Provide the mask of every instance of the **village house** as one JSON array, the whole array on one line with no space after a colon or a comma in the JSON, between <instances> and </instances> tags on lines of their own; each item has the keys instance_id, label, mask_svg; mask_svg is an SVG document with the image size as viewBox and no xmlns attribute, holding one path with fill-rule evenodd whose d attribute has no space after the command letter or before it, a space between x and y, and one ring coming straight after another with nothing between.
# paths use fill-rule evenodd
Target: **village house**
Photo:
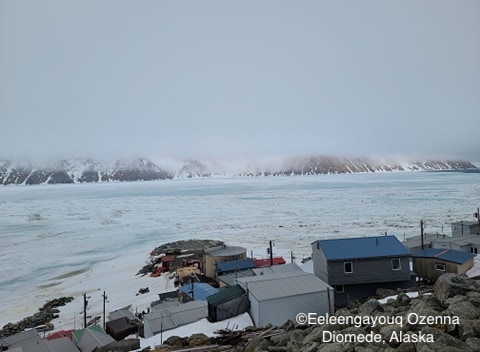
<instances>
[{"instance_id":1,"label":"village house","mask_svg":"<svg viewBox=\"0 0 480 352\"><path fill-rule=\"evenodd\" d=\"M0 338L0 342L1 350L6 350L13 352L79 352L79 350L68 337L61 337L50 340L42 338L36 329L31 329L6 337Z\"/></svg>"},{"instance_id":2,"label":"village house","mask_svg":"<svg viewBox=\"0 0 480 352\"><path fill-rule=\"evenodd\" d=\"M215 278L215 274L217 270L218 263L239 260L246 259L246 250L244 247L223 245L223 246L214 247L206 249L205 248L203 257L204 263L203 267L205 276L212 278Z\"/></svg>"},{"instance_id":3,"label":"village house","mask_svg":"<svg viewBox=\"0 0 480 352\"><path fill-rule=\"evenodd\" d=\"M428 248L412 254L413 262L413 269L419 278L435 281L440 276L445 273L464 274L471 268L473 267L475 254L465 252L452 249Z\"/></svg>"},{"instance_id":4,"label":"village house","mask_svg":"<svg viewBox=\"0 0 480 352\"><path fill-rule=\"evenodd\" d=\"M255 274L252 269L244 269L246 270L241 270L226 274L223 274L216 277L216 280L219 285L220 288L222 288L236 285L238 283L238 279L242 278L255 276Z\"/></svg>"},{"instance_id":5,"label":"village house","mask_svg":"<svg viewBox=\"0 0 480 352\"><path fill-rule=\"evenodd\" d=\"M144 315L144 337L149 338L164 331L170 330L199 320L208 316L207 301L203 300L196 301L191 301L183 304L179 302L171 302L167 304L163 303L158 305L149 313Z\"/></svg>"},{"instance_id":6,"label":"village house","mask_svg":"<svg viewBox=\"0 0 480 352\"><path fill-rule=\"evenodd\" d=\"M238 260L223 262L221 262L217 264L216 275L219 276L226 274L244 270L256 268L255 263L251 258L247 258L245 259Z\"/></svg>"},{"instance_id":7,"label":"village house","mask_svg":"<svg viewBox=\"0 0 480 352\"><path fill-rule=\"evenodd\" d=\"M453 237L434 239L432 240L431 245L432 248L449 248L460 251L468 253L477 254L480 252L480 235L469 235Z\"/></svg>"},{"instance_id":8,"label":"village house","mask_svg":"<svg viewBox=\"0 0 480 352\"><path fill-rule=\"evenodd\" d=\"M249 308L249 301L245 291L239 284L224 289L207 297L208 309L208 320L211 322L221 321L248 312Z\"/></svg>"},{"instance_id":9,"label":"village house","mask_svg":"<svg viewBox=\"0 0 480 352\"><path fill-rule=\"evenodd\" d=\"M480 235L480 222L478 221L457 221L451 223L452 235L454 237L472 235Z\"/></svg>"},{"instance_id":10,"label":"village house","mask_svg":"<svg viewBox=\"0 0 480 352\"><path fill-rule=\"evenodd\" d=\"M312 257L314 273L317 277L334 287L335 305L344 307L350 300L366 298L375 295L378 288L387 288L392 289L412 287L416 285L415 275L410 271L410 264L411 254L395 236L378 236L370 237L319 240L312 243Z\"/></svg>"},{"instance_id":11,"label":"village house","mask_svg":"<svg viewBox=\"0 0 480 352\"><path fill-rule=\"evenodd\" d=\"M248 258L240 260L218 263L217 265L216 280L220 287L226 287L236 285L239 278L251 277L252 276L259 275L256 271L263 268L275 268L285 266L285 259L282 257L274 257L270 259L254 259Z\"/></svg>"},{"instance_id":12,"label":"village house","mask_svg":"<svg viewBox=\"0 0 480 352\"><path fill-rule=\"evenodd\" d=\"M115 339L114 339L109 335L98 325L88 327L85 329L76 330L73 334L73 341L78 348L83 352L92 352L103 346L112 345L116 343Z\"/></svg>"},{"instance_id":13,"label":"village house","mask_svg":"<svg viewBox=\"0 0 480 352\"><path fill-rule=\"evenodd\" d=\"M274 325L281 325L290 320L294 320L298 313L307 312L316 313L320 315L324 315L328 313L333 313L334 306L333 295L333 288L312 274L301 271L294 271L289 273L279 273L238 279L239 283L247 293L250 304L250 308L249 313L256 327L264 326L270 323Z\"/></svg>"},{"instance_id":14,"label":"village house","mask_svg":"<svg viewBox=\"0 0 480 352\"><path fill-rule=\"evenodd\" d=\"M454 237L445 235L433 234L424 234L423 241L420 236L409 237L406 241L402 242L407 249L409 249L410 253L414 253L427 248L442 248L447 249L449 248L469 253L477 254L480 253L480 236L475 234L463 235Z\"/></svg>"},{"instance_id":15,"label":"village house","mask_svg":"<svg viewBox=\"0 0 480 352\"><path fill-rule=\"evenodd\" d=\"M403 243L409 250L411 254L422 250L426 248L449 248L474 254L478 254L480 250L480 221L469 221L464 220L460 221L451 222L451 236L437 233L435 234L426 234L409 237Z\"/></svg>"}]
</instances>

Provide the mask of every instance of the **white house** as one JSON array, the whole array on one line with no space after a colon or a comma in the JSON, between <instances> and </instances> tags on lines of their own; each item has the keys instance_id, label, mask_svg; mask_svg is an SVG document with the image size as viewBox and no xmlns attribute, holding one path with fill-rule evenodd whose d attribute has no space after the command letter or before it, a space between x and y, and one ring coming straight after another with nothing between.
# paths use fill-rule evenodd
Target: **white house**
<instances>
[{"instance_id":1,"label":"white house","mask_svg":"<svg viewBox=\"0 0 480 352\"><path fill-rule=\"evenodd\" d=\"M283 324L289 320L294 320L298 313L317 313L319 316L334 312L333 288L312 274L301 271L294 271L285 273L267 274L251 277L238 279L238 283L242 286L247 293L250 303L250 315L256 327L264 326L270 323L278 326Z\"/></svg>"}]
</instances>

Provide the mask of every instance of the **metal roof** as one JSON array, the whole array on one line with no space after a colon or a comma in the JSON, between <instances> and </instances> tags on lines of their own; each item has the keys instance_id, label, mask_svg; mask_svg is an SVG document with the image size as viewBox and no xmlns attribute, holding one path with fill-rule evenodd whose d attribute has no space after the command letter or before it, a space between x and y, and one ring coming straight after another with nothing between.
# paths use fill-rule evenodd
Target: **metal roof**
<instances>
[{"instance_id":1,"label":"metal roof","mask_svg":"<svg viewBox=\"0 0 480 352\"><path fill-rule=\"evenodd\" d=\"M219 291L215 294L208 297L207 301L209 305L213 305L215 306L228 301L232 299L243 295L247 292L243 289L239 284L232 286Z\"/></svg>"},{"instance_id":2,"label":"metal roof","mask_svg":"<svg viewBox=\"0 0 480 352\"><path fill-rule=\"evenodd\" d=\"M148 314L144 315L144 321L150 324L150 328L154 333L168 330L197 321L208 316L208 306L206 301L192 301L176 306L168 307L164 309L155 310Z\"/></svg>"},{"instance_id":3,"label":"metal roof","mask_svg":"<svg viewBox=\"0 0 480 352\"><path fill-rule=\"evenodd\" d=\"M293 263L289 263L287 264L281 265L277 265L266 267L264 267L253 269L253 271L257 276L262 275L268 275L282 273L303 272L304 272L297 264Z\"/></svg>"},{"instance_id":4,"label":"metal roof","mask_svg":"<svg viewBox=\"0 0 480 352\"><path fill-rule=\"evenodd\" d=\"M38 338L40 336L37 330L35 329L31 329L16 334L1 338L0 341L4 346L11 346L16 345L25 341Z\"/></svg>"},{"instance_id":5,"label":"metal roof","mask_svg":"<svg viewBox=\"0 0 480 352\"><path fill-rule=\"evenodd\" d=\"M475 254L457 250L451 249L428 248L421 251L413 253L411 257L418 258L435 258L446 261L458 264L463 264L468 261L475 257Z\"/></svg>"},{"instance_id":6,"label":"metal roof","mask_svg":"<svg viewBox=\"0 0 480 352\"><path fill-rule=\"evenodd\" d=\"M244 247L236 246L218 246L220 247L215 247L209 248L204 250L205 254L206 254L217 257L240 255L244 253L246 253L246 249Z\"/></svg>"},{"instance_id":7,"label":"metal roof","mask_svg":"<svg viewBox=\"0 0 480 352\"><path fill-rule=\"evenodd\" d=\"M107 334L101 328L101 332L95 329L86 328L84 332L82 337L77 346L84 352L92 352L98 347L104 346L116 341L112 337Z\"/></svg>"},{"instance_id":8,"label":"metal roof","mask_svg":"<svg viewBox=\"0 0 480 352\"><path fill-rule=\"evenodd\" d=\"M282 273L278 274L257 276L238 280L244 288L247 291L258 301L264 301L286 297L295 296L318 292L323 292L329 289L333 289L329 285L312 274L303 272L296 272L292 273Z\"/></svg>"},{"instance_id":9,"label":"metal roof","mask_svg":"<svg viewBox=\"0 0 480 352\"><path fill-rule=\"evenodd\" d=\"M68 337L64 337L52 340L44 339L38 336L38 337L24 341L19 343L13 348L9 348L8 351L29 352L78 352L78 349Z\"/></svg>"},{"instance_id":10,"label":"metal roof","mask_svg":"<svg viewBox=\"0 0 480 352\"><path fill-rule=\"evenodd\" d=\"M139 320L130 310L126 309L119 309L109 313L109 320L117 320L117 319L125 317L129 319L130 320Z\"/></svg>"},{"instance_id":11,"label":"metal roof","mask_svg":"<svg viewBox=\"0 0 480 352\"><path fill-rule=\"evenodd\" d=\"M254 261L256 268L267 267L271 266L271 262L270 258L265 258L267 259L254 259ZM282 265L286 263L285 259L282 257L272 257L273 265Z\"/></svg>"},{"instance_id":12,"label":"metal roof","mask_svg":"<svg viewBox=\"0 0 480 352\"><path fill-rule=\"evenodd\" d=\"M224 283L229 286L233 286L233 285L237 284L237 280L240 278L250 277L255 276L254 272L250 269L246 270L243 270L231 273L220 275L222 276L217 276L217 281L220 282L220 281Z\"/></svg>"},{"instance_id":13,"label":"metal roof","mask_svg":"<svg viewBox=\"0 0 480 352\"><path fill-rule=\"evenodd\" d=\"M255 264L253 260L249 258L246 259L236 260L233 261L221 262L217 264L217 273L228 272L239 270L237 271L248 269L255 268Z\"/></svg>"},{"instance_id":14,"label":"metal roof","mask_svg":"<svg viewBox=\"0 0 480 352\"><path fill-rule=\"evenodd\" d=\"M394 236L376 236L374 237L367 237L351 238L337 239L319 240L312 243L320 246L328 260L340 260L381 257L402 256L409 256L410 254L406 247Z\"/></svg>"}]
</instances>

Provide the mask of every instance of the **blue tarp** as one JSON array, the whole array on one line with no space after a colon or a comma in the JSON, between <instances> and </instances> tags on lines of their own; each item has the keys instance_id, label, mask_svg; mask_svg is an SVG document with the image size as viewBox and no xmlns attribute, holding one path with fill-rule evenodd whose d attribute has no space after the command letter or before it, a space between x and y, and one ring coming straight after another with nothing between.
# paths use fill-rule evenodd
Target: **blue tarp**
<instances>
[{"instance_id":1,"label":"blue tarp","mask_svg":"<svg viewBox=\"0 0 480 352\"><path fill-rule=\"evenodd\" d=\"M218 292L218 290L207 283L198 282L194 282L193 285L193 297L195 301L198 300L206 300L208 296L209 296ZM188 296L192 297L192 284L190 283L182 286L181 287L182 292L186 293Z\"/></svg>"}]
</instances>

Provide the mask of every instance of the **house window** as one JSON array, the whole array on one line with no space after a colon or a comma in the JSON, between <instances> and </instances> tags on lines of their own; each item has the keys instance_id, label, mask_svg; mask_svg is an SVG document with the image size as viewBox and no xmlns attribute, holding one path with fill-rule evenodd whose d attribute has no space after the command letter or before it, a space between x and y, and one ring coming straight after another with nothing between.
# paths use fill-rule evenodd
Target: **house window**
<instances>
[{"instance_id":1,"label":"house window","mask_svg":"<svg viewBox=\"0 0 480 352\"><path fill-rule=\"evenodd\" d=\"M445 271L446 269L445 265L444 264L436 263L435 265L435 269L439 271Z\"/></svg>"},{"instance_id":2,"label":"house window","mask_svg":"<svg viewBox=\"0 0 480 352\"><path fill-rule=\"evenodd\" d=\"M392 270L401 270L401 263L399 258L396 258L391 260L392 266Z\"/></svg>"},{"instance_id":3,"label":"house window","mask_svg":"<svg viewBox=\"0 0 480 352\"><path fill-rule=\"evenodd\" d=\"M470 247L471 253L476 254L478 254L478 250L477 247L473 247L472 245L471 249Z\"/></svg>"},{"instance_id":4,"label":"house window","mask_svg":"<svg viewBox=\"0 0 480 352\"><path fill-rule=\"evenodd\" d=\"M339 285L335 286L335 292L338 293L343 293L344 291L344 286L342 285Z\"/></svg>"},{"instance_id":5,"label":"house window","mask_svg":"<svg viewBox=\"0 0 480 352\"><path fill-rule=\"evenodd\" d=\"M353 273L353 263L351 262L344 262L344 272L347 273Z\"/></svg>"}]
</instances>

